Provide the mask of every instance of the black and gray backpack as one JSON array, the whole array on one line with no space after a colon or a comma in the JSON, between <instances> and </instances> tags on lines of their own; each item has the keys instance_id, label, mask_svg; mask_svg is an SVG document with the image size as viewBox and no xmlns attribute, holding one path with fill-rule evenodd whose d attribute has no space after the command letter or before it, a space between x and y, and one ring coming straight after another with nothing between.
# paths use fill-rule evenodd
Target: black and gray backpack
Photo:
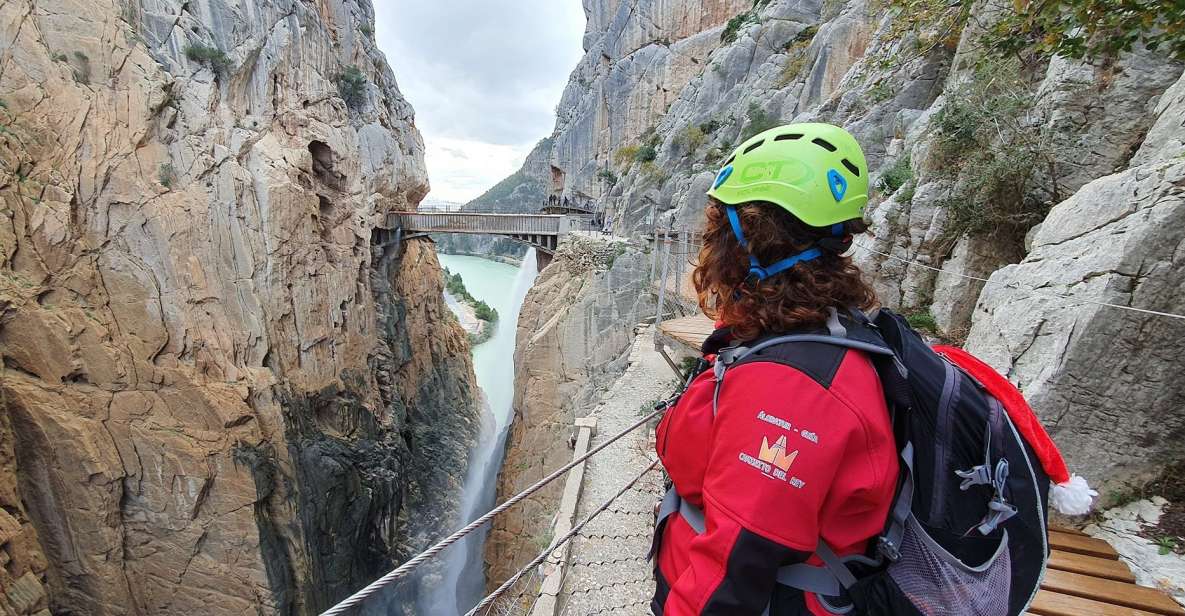
<instances>
[{"instance_id":1,"label":"black and gray backpack","mask_svg":"<svg viewBox=\"0 0 1185 616\"><path fill-rule=\"evenodd\" d=\"M737 365L810 350L814 344L825 343L867 352L878 370L891 414L902 464L898 491L884 530L865 555L840 558L822 541L815 553L826 565L789 564L777 572L780 585L814 593L833 613L876 616L1013 616L1024 612L1036 594L1047 562L1047 500L1050 482L1034 450L1011 419L1003 403L952 358L936 352L898 315L882 308L873 320L854 310L851 319L833 313L827 331L775 337L720 351L715 366L718 389L729 369ZM691 522L698 512L680 502L676 509Z\"/></svg>"}]
</instances>

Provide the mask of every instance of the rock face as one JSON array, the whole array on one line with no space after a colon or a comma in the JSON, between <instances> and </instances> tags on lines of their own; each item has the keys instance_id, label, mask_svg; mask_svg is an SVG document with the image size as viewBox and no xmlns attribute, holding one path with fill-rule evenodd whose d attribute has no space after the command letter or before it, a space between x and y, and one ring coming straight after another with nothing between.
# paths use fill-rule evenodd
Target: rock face
<instances>
[{"instance_id":1,"label":"rock face","mask_svg":"<svg viewBox=\"0 0 1185 616\"><path fill-rule=\"evenodd\" d=\"M576 68L561 103L548 157L553 195L594 201L621 235L638 236L658 228L698 228L710 183L734 146L765 128L792 121L826 121L846 126L863 144L877 191L867 211L873 234L857 241L856 258L871 276L884 304L910 314L931 317L942 336L962 340L1021 385L1062 444L1072 465L1106 487L1141 478L1156 463L1181 458L1185 400L1172 375L1181 372L1181 320L1093 305L1097 300L1180 314L1183 281L1180 168L1185 121L1181 63L1140 47L1108 59L1033 58L1023 64L988 54L982 34L1012 4L996 0L962 3L929 3L904 12L890 3L861 0L657 3L607 0L587 2L586 56ZM976 112L992 108L992 131Z\"/></svg>"},{"instance_id":2,"label":"rock face","mask_svg":"<svg viewBox=\"0 0 1185 616\"><path fill-rule=\"evenodd\" d=\"M622 242L574 235L561 245L553 262L544 269L523 302L518 323L514 406L515 414L507 443L507 451L498 482L498 501L507 499L571 460L570 438L574 419L586 415L598 401L603 390L622 372L637 322L653 312L653 304L641 290L649 276L650 262L648 256ZM544 548L564 482L556 482L495 519L485 550L489 584L496 585L510 576Z\"/></svg>"},{"instance_id":3,"label":"rock face","mask_svg":"<svg viewBox=\"0 0 1185 616\"><path fill-rule=\"evenodd\" d=\"M1139 164L1087 184L1071 197L1054 207L1032 239L1032 248L1021 262L996 271L980 296L968 346L1022 386L1064 451L1091 453L1074 457L1078 471L1089 477L1109 480L1117 488L1161 473L1165 460L1185 459L1185 385L1178 376L1183 365L1179 350L1185 347L1185 321L1099 306L1095 301L1179 314L1185 313L1185 233L1185 164L1180 151L1158 146L1180 136L1185 102L1170 95L1160 109L1159 119L1148 138L1150 151L1140 153ZM1040 296L1018 290L1040 288Z\"/></svg>"},{"instance_id":4,"label":"rock face","mask_svg":"<svg viewBox=\"0 0 1185 616\"><path fill-rule=\"evenodd\" d=\"M319 612L380 574L450 526L477 420L476 392L465 339L441 299L442 276L432 248L420 242L385 249L384 212L417 203L427 191L421 140L390 69L370 38L374 13L368 0L156 1L11 0L0 5L0 323L3 370L0 459L0 613L111 614L305 614Z\"/></svg>"}]
</instances>

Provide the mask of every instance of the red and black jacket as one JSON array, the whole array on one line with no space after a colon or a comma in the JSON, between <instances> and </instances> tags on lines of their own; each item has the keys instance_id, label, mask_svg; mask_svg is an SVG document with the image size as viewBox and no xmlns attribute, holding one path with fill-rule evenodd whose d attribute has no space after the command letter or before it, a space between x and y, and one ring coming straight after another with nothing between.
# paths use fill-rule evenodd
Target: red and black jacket
<instances>
[{"instance_id":1,"label":"red and black jacket","mask_svg":"<svg viewBox=\"0 0 1185 616\"><path fill-rule=\"evenodd\" d=\"M680 497L704 512L707 530L700 535L679 515L670 516L657 530L660 542L656 563L657 591L651 608L656 615L675 616L698 614L760 615L768 608L770 615L829 614L812 595L776 585L776 571L780 566L802 562L819 563L812 553L821 537L841 556L866 552L868 540L881 532L897 486L897 450L880 380L870 360L861 352L829 344L797 343L765 349L758 357L730 369L722 384L715 416L712 409L716 379L710 370L698 376L657 428L657 451ZM709 356L727 343L727 331L717 331L704 346Z\"/></svg>"}]
</instances>

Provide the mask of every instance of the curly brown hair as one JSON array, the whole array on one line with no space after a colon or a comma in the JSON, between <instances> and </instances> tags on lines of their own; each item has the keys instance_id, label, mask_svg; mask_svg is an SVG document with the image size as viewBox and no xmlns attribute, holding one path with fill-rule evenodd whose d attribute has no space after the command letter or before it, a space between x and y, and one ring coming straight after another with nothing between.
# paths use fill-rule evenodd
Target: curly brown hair
<instances>
[{"instance_id":1,"label":"curly brown hair","mask_svg":"<svg viewBox=\"0 0 1185 616\"><path fill-rule=\"evenodd\" d=\"M706 213L702 247L693 276L700 306L705 314L730 326L734 337L740 340L753 340L762 335L824 325L831 307L856 307L867 311L878 303L876 295L850 257L842 256L836 249L824 249L822 257L801 264L760 282L749 281L749 255L736 239L728 221L724 204L711 198ZM767 266L832 238L831 229L810 227L779 206L765 202L749 202L736 207L749 248L763 266ZM861 220L844 223L849 237L839 242L846 245L851 236L868 230Z\"/></svg>"}]
</instances>

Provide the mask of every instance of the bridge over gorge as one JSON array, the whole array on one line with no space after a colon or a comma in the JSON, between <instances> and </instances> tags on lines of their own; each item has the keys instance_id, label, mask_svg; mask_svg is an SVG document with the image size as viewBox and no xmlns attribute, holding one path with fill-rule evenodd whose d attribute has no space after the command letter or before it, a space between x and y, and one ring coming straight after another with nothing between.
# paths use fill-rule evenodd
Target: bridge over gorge
<instances>
[{"instance_id":1,"label":"bridge over gorge","mask_svg":"<svg viewBox=\"0 0 1185 616\"><path fill-rule=\"evenodd\" d=\"M437 233L474 234L503 236L536 248L540 269L549 263L562 238L569 233L576 231L592 231L595 225L591 217L577 213L508 214L504 213L424 211L401 211L388 213L385 228L377 231L375 245L384 248L397 245L400 241Z\"/></svg>"}]
</instances>

